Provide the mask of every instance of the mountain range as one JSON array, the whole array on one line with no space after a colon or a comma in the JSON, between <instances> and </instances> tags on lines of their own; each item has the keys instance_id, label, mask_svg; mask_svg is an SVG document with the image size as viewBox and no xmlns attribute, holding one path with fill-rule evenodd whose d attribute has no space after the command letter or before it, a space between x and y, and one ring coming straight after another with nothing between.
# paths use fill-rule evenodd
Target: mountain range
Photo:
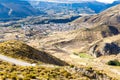
<instances>
[{"instance_id":1,"label":"mountain range","mask_svg":"<svg viewBox=\"0 0 120 80\"><path fill-rule=\"evenodd\" d=\"M52 10L56 12L61 12L61 13L66 11L67 10L71 11L78 14L86 13L89 14L93 14L98 13L110 7L120 3L120 1L115 1L112 3L107 3L109 4L105 3L104 3L96 1L84 1L71 3L61 2L48 2L50 1L47 2L43 1L45 2L41 1L30 1L30 2L32 6L41 10Z\"/></svg>"},{"instance_id":2,"label":"mountain range","mask_svg":"<svg viewBox=\"0 0 120 80\"><path fill-rule=\"evenodd\" d=\"M100 12L110 7L120 3L120 1L116 1L110 4L107 4L95 1L86 2L84 1L80 3L57 3L53 2L37 1L31 1L27 0L25 1L21 0L23 1L19 0L1 0L0 3L0 19L13 18L11 19L16 18L14 19L19 18L23 18L29 16L37 16L43 14L41 15L45 16L45 14L50 15L56 14L57 15L71 15L86 14L95 14Z\"/></svg>"}]
</instances>

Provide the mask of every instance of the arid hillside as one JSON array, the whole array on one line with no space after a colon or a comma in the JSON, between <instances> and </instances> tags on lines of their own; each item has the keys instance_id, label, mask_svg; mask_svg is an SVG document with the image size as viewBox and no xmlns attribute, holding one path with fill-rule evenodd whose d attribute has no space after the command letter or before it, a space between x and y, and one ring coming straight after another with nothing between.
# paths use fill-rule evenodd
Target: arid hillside
<instances>
[{"instance_id":1,"label":"arid hillside","mask_svg":"<svg viewBox=\"0 0 120 80\"><path fill-rule=\"evenodd\" d=\"M27 61L33 63L38 63L45 64L43 63L52 64L63 66L64 65L69 65L63 61L60 60L54 57L49 54L45 53L47 52L37 50L37 49L31 47L20 41L10 40L11 41L7 41L0 43L0 53L4 55L19 59Z\"/></svg>"},{"instance_id":2,"label":"arid hillside","mask_svg":"<svg viewBox=\"0 0 120 80\"><path fill-rule=\"evenodd\" d=\"M96 57L110 55L114 54L115 55L119 55L120 51L120 35L118 35L114 36L105 38L102 39L97 41L98 42L94 42L90 45L88 53ZM119 59L119 58L118 57L118 59Z\"/></svg>"},{"instance_id":3,"label":"arid hillside","mask_svg":"<svg viewBox=\"0 0 120 80\"><path fill-rule=\"evenodd\" d=\"M117 5L104 11L96 15L90 16L86 16L78 19L73 22L73 23L77 24L78 22L78 24L82 23L93 24L89 27L93 26L100 25L105 25L114 26L118 28L119 29L118 25L119 27L120 25L120 5ZM88 27L90 26L85 26Z\"/></svg>"},{"instance_id":4,"label":"arid hillside","mask_svg":"<svg viewBox=\"0 0 120 80\"><path fill-rule=\"evenodd\" d=\"M48 36L43 38L39 41L42 44L38 47L44 49L49 52L60 53L69 53L67 54L74 53L88 53L88 52L90 49L91 45L93 45L95 43L100 42L98 41L105 39L103 38L111 37L117 35L119 35L120 30L119 29L120 25L119 27L119 19L120 15L118 14L120 11L120 5L116 5L118 6L115 6L106 10L101 13L97 15L92 16L88 19L86 21L85 20L84 23L91 24L93 25L89 27L83 27L79 29L67 32L59 32ZM80 23L75 23L81 25L83 21L80 21L86 18L80 18L80 20L77 20L74 22L78 21ZM113 53L112 53L110 54L115 54ZM114 16L111 16L112 15Z\"/></svg>"}]
</instances>

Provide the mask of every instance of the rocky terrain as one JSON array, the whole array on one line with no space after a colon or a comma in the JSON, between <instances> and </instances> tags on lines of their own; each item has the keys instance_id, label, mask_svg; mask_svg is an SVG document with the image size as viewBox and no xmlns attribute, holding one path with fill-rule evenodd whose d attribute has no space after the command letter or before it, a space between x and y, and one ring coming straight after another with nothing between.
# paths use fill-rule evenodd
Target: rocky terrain
<instances>
[{"instance_id":1,"label":"rocky terrain","mask_svg":"<svg viewBox=\"0 0 120 80\"><path fill-rule=\"evenodd\" d=\"M103 56L108 55L113 55L111 54L118 55L120 53L120 49L119 45L120 45L119 43L120 39L120 35L115 35L117 36L108 37L101 40L100 40L92 45L91 44L90 51L90 55L92 52L92 56L93 55L96 57L102 56L103 54Z\"/></svg>"},{"instance_id":2,"label":"rocky terrain","mask_svg":"<svg viewBox=\"0 0 120 80\"><path fill-rule=\"evenodd\" d=\"M112 78L101 72L96 71L89 67L84 68L83 66L82 68L76 67L58 67L60 66L52 67L44 67L40 66L32 67L23 67L15 65L2 61L0 61L0 63L3 65L0 65L1 72L0 73L0 79L3 79L1 80L6 79L4 80L9 79L23 79L27 80L26 79L30 80L35 79L33 80L46 79L44 80L49 79L58 80L62 79L69 80L69 79L78 80L84 79L85 80L98 79L102 79L111 80L115 78ZM7 65L9 66L6 66Z\"/></svg>"}]
</instances>

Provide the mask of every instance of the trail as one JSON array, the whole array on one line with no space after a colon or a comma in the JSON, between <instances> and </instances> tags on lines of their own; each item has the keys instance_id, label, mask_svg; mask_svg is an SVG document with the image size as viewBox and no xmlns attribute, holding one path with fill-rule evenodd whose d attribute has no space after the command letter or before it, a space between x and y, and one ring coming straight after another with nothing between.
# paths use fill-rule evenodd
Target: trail
<instances>
[{"instance_id":1,"label":"trail","mask_svg":"<svg viewBox=\"0 0 120 80\"><path fill-rule=\"evenodd\" d=\"M24 66L34 66L34 65L27 62L21 61L22 60L17 60L17 59L5 56L0 54L0 60L6 61L17 65Z\"/></svg>"}]
</instances>

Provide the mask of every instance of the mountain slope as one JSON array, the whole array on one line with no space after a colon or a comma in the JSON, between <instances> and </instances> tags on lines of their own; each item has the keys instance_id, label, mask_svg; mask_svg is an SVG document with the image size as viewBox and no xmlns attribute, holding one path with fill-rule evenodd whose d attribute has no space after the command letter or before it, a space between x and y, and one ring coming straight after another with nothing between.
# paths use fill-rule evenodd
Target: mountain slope
<instances>
[{"instance_id":1,"label":"mountain slope","mask_svg":"<svg viewBox=\"0 0 120 80\"><path fill-rule=\"evenodd\" d=\"M72 43L68 43L71 44L75 43L79 46L76 47L84 47L81 51L83 50L84 52L85 50L88 51L86 50L90 48L88 46L92 43L96 43L96 41L98 41L104 38L112 36L118 35L120 31L120 5L119 5L112 7L104 11L97 15L95 15L88 17L83 17L79 19L74 22L76 25L76 23L81 24L88 24L86 29L86 26L82 26L85 27L75 31L77 35L75 38L76 39L73 39ZM86 44L85 43L87 44L83 46L83 45L80 44L84 44L82 43ZM75 44L74 46L76 46Z\"/></svg>"},{"instance_id":2,"label":"mountain slope","mask_svg":"<svg viewBox=\"0 0 120 80\"><path fill-rule=\"evenodd\" d=\"M113 3L109 4L104 3L96 1L91 1L87 0L89 1L83 1L85 0L81 1L70 2L70 3L66 1L64 2L65 1L61 2L58 2L60 1L56 2L48 1L49 2L45 1L44 2L42 1L30 1L28 0L32 6L38 9L40 9L40 11L44 11L48 13L49 15L49 11L50 9L53 13L53 11L56 13L60 13L71 14L69 13L78 14L94 14L99 13L104 10L115 5L120 4L120 1L114 1Z\"/></svg>"},{"instance_id":3,"label":"mountain slope","mask_svg":"<svg viewBox=\"0 0 120 80\"><path fill-rule=\"evenodd\" d=\"M41 10L43 10L49 14L49 10L51 10L57 13L61 13L70 14L72 12L75 14L85 14L83 13L87 14L91 14L98 13L105 9L106 7L107 6L103 3L95 1L91 2L93 1L87 2L73 3L62 3L48 2L44 2L40 1L38 2L32 1L31 4L34 5L32 6ZM35 2L36 4L37 5L34 4ZM102 7L99 7L100 6Z\"/></svg>"},{"instance_id":4,"label":"mountain slope","mask_svg":"<svg viewBox=\"0 0 120 80\"><path fill-rule=\"evenodd\" d=\"M80 19L73 21L76 23L84 23L93 24L94 26L101 25L107 25L116 26L120 26L120 5L116 5L118 6L115 6L106 10L99 14L91 16L79 18Z\"/></svg>"},{"instance_id":5,"label":"mountain slope","mask_svg":"<svg viewBox=\"0 0 120 80\"><path fill-rule=\"evenodd\" d=\"M10 56L15 58L24 60L35 63L37 62L40 63L38 62L42 63L45 63L58 65L63 66L63 65L67 65L68 64L50 55L43 51L39 51L27 45L22 42L13 40L14 41L8 41L1 43L0 44L0 53L6 55L6 56Z\"/></svg>"},{"instance_id":6,"label":"mountain slope","mask_svg":"<svg viewBox=\"0 0 120 80\"><path fill-rule=\"evenodd\" d=\"M112 4L108 4L108 7L110 7L120 4L120 0L118 0L114 1Z\"/></svg>"},{"instance_id":7,"label":"mountain slope","mask_svg":"<svg viewBox=\"0 0 120 80\"><path fill-rule=\"evenodd\" d=\"M4 0L0 1L0 18L14 18L14 17L18 18L22 18L23 17L36 15L40 14L40 12L31 6L27 1L15 0L5 0L3 1Z\"/></svg>"},{"instance_id":8,"label":"mountain slope","mask_svg":"<svg viewBox=\"0 0 120 80\"><path fill-rule=\"evenodd\" d=\"M8 16L9 8L4 7L1 3L0 6L0 13L1 17L5 18L3 17L10 17Z\"/></svg>"},{"instance_id":9,"label":"mountain slope","mask_svg":"<svg viewBox=\"0 0 120 80\"><path fill-rule=\"evenodd\" d=\"M119 20L120 14L119 16L120 10L120 5L116 5L118 6L115 6L106 10L101 13L100 14L91 16L87 19L85 18L87 17L80 18L80 19L75 21L74 23L79 25L83 26L82 28L66 33L68 34L62 33L57 33L63 35L65 35L55 40L47 41L49 42L53 43L49 45L53 45L58 47L59 49L63 50L63 48L66 52L73 53L78 53L82 52L83 53L87 53L87 52L89 49L90 45L96 43L96 42L105 38L117 35L120 33L120 24ZM85 24L89 24L86 26L82 25L83 23ZM48 45L50 43L46 44ZM72 36L73 35L75 36ZM64 40L61 40L62 39Z\"/></svg>"},{"instance_id":10,"label":"mountain slope","mask_svg":"<svg viewBox=\"0 0 120 80\"><path fill-rule=\"evenodd\" d=\"M89 49L88 53L94 56L95 57L97 57L109 55L117 55L118 56L117 59L118 60L120 61L120 53L119 55L120 51L120 34L115 36L105 38L101 40L100 40L97 42L92 44Z\"/></svg>"}]
</instances>

